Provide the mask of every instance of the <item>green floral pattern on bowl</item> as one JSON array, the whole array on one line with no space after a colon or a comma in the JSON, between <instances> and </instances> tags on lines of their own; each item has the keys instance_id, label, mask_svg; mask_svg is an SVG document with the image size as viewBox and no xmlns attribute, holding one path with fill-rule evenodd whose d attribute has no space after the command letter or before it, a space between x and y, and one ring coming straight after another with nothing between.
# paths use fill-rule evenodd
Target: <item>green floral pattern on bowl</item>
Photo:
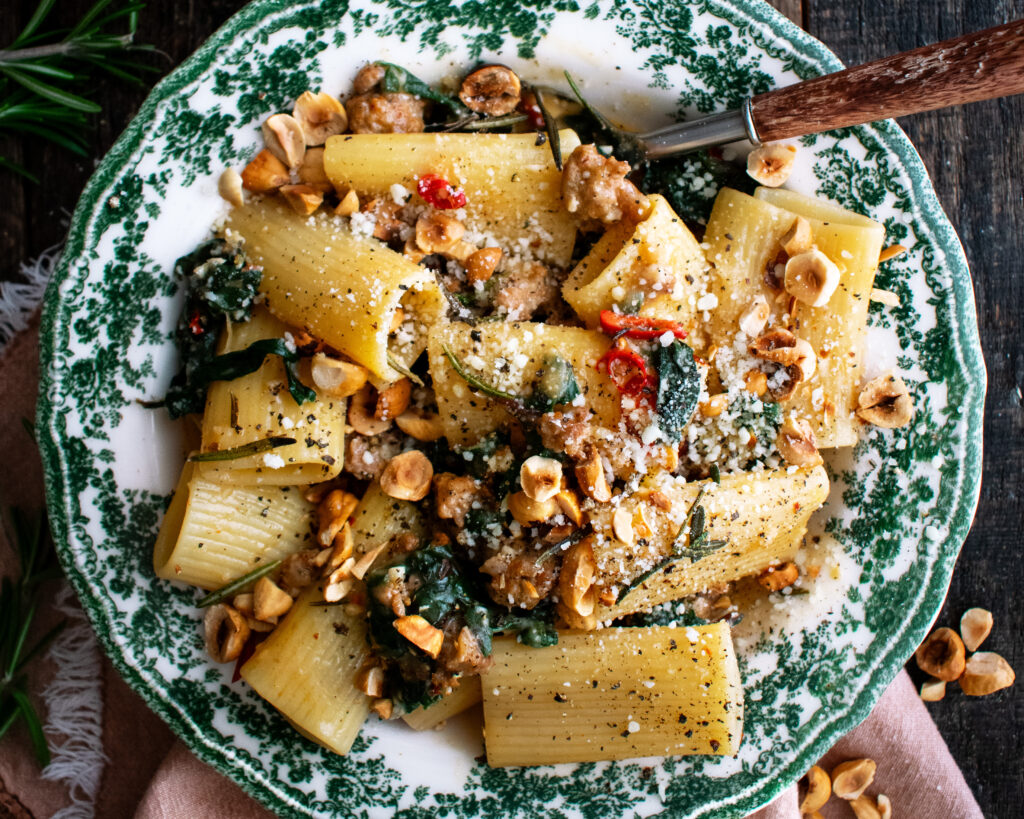
<instances>
[{"instance_id":1,"label":"green floral pattern on bowl","mask_svg":"<svg viewBox=\"0 0 1024 819\"><path fill-rule=\"evenodd\" d=\"M198 243L225 208L216 195L216 178L225 166L239 166L257 151L259 122L311 87L342 94L360 64L376 57L401 63L430 81L484 59L506 62L534 81L557 83L563 67L584 80L587 95L618 117L644 128L681 116L736 106L748 94L839 68L835 56L758 0L597 0L492 0L488 3L421 0L257 0L233 18L190 59L159 85L90 181L75 214L65 254L47 297L43 326L39 425L50 511L61 559L109 655L122 674L196 753L281 815L418 816L741 816L772 799L868 712L936 616L975 506L980 477L981 416L985 382L969 275L961 248L930 187L923 165L901 131L890 122L805 139L792 185L882 220L890 241L910 246L910 254L883 266L876 284L900 295L898 308L871 307L868 355L878 369L897 365L914 390L917 414L913 425L899 431L868 431L859 445L830 464L836 485L821 526L830 568L811 594L789 601L779 630L762 637L754 617L736 632L747 699L745 741L737 759L693 758L492 770L475 758L482 746L476 725L461 719L450 732L413 735L402 726L369 721L349 757L335 757L302 738L225 668L209 663L202 650L195 591L153 579L150 548L182 460L180 432L161 411L145 410L136 400L162 396L175 363L170 335L181 300L171 276L172 260Z\"/></svg>"}]
</instances>

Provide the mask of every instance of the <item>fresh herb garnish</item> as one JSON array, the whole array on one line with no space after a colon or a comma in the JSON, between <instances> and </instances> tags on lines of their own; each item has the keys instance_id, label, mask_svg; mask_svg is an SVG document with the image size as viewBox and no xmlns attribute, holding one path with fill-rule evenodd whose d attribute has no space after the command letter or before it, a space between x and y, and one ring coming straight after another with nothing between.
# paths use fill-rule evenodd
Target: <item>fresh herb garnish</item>
<instances>
[{"instance_id":1,"label":"fresh herb garnish","mask_svg":"<svg viewBox=\"0 0 1024 819\"><path fill-rule=\"evenodd\" d=\"M38 763L42 767L49 763L50 755L40 718L27 694L28 684L25 668L32 659L40 654L65 625L62 620L30 646L27 639L37 612L40 585L46 580L59 576L59 569L50 546L43 514L29 515L18 509L8 509L3 517L8 539L17 553L20 569L19 577L5 576L0 585L0 739L20 720L24 722Z\"/></svg>"},{"instance_id":2,"label":"fresh herb garnish","mask_svg":"<svg viewBox=\"0 0 1024 819\"><path fill-rule=\"evenodd\" d=\"M717 463L712 463L709 469L709 473L712 480L717 484L721 484L721 476L720 469Z\"/></svg>"},{"instance_id":3,"label":"fresh herb garnish","mask_svg":"<svg viewBox=\"0 0 1024 819\"><path fill-rule=\"evenodd\" d=\"M243 444L229 449L212 451L190 455L187 461L194 462L212 462L233 460L269 451L279 447L297 443L295 438L280 436L275 436Z\"/></svg>"},{"instance_id":4,"label":"fresh herb garnish","mask_svg":"<svg viewBox=\"0 0 1024 819\"><path fill-rule=\"evenodd\" d=\"M701 386L701 378L691 347L677 340L667 346L658 346L655 355L659 382L658 386L657 407L660 428L669 440L677 442L682 439L683 431L697 408Z\"/></svg>"},{"instance_id":5,"label":"fresh herb garnish","mask_svg":"<svg viewBox=\"0 0 1024 819\"><path fill-rule=\"evenodd\" d=\"M539 566L549 558L566 550L570 546L580 541L590 533L590 528L588 526L577 529L567 537L554 544L537 556L535 561L535 565Z\"/></svg>"},{"instance_id":6,"label":"fresh herb garnish","mask_svg":"<svg viewBox=\"0 0 1024 819\"><path fill-rule=\"evenodd\" d=\"M529 407L541 413L549 412L556 406L570 403L580 395L580 387L573 368L569 362L557 354L549 353L545 357L542 367L538 372L534 382L531 397L526 401Z\"/></svg>"},{"instance_id":7,"label":"fresh herb garnish","mask_svg":"<svg viewBox=\"0 0 1024 819\"><path fill-rule=\"evenodd\" d=\"M724 186L752 195L757 183L740 167L718 158L707 150L690 154L662 159L649 163L640 188L647 194L660 194L664 196L677 214L688 221L700 224L706 223L718 193ZM702 185L695 187L696 180L704 180Z\"/></svg>"},{"instance_id":8,"label":"fresh herb garnish","mask_svg":"<svg viewBox=\"0 0 1024 819\"><path fill-rule=\"evenodd\" d=\"M554 117L552 116L544 103L542 91L538 88L534 87L532 90L536 104L543 118L548 141L556 168L561 172L563 168L563 163L561 151L560 137L557 123Z\"/></svg>"},{"instance_id":9,"label":"fresh herb garnish","mask_svg":"<svg viewBox=\"0 0 1024 819\"><path fill-rule=\"evenodd\" d=\"M501 390L488 384L469 372L465 366L455 355L447 344L442 343L442 349L456 373L472 387L488 397L509 401L522 402L519 396Z\"/></svg>"},{"instance_id":10,"label":"fresh herb garnish","mask_svg":"<svg viewBox=\"0 0 1024 819\"><path fill-rule=\"evenodd\" d=\"M252 583L276 570L281 564L282 560L274 560L259 567L201 598L196 604L198 608L203 608L220 603L245 588Z\"/></svg>"},{"instance_id":11,"label":"fresh herb garnish","mask_svg":"<svg viewBox=\"0 0 1024 819\"><path fill-rule=\"evenodd\" d=\"M492 632L497 633L509 632L516 633L518 642L531 647L546 647L558 644L558 633L554 626L554 609L549 605L542 604L531 610L503 611L494 616L492 623Z\"/></svg>"},{"instance_id":12,"label":"fresh herb garnish","mask_svg":"<svg viewBox=\"0 0 1024 819\"><path fill-rule=\"evenodd\" d=\"M380 84L381 90L385 93L405 93L443 105L455 114L462 115L466 114L469 109L458 99L441 93L400 66L385 62L376 63L384 68L385 72Z\"/></svg>"},{"instance_id":13,"label":"fresh herb garnish","mask_svg":"<svg viewBox=\"0 0 1024 819\"><path fill-rule=\"evenodd\" d=\"M425 386L423 380L395 358L389 351L386 355L388 364L395 370L418 386Z\"/></svg>"},{"instance_id":14,"label":"fresh herb garnish","mask_svg":"<svg viewBox=\"0 0 1024 819\"><path fill-rule=\"evenodd\" d=\"M706 529L706 512L701 502L709 486L705 482L700 488L672 544L670 553L657 563L637 577L621 590L617 596L616 603L620 603L627 595L651 578L682 559L688 559L693 564L724 547L728 540L709 540L709 534Z\"/></svg>"}]
</instances>

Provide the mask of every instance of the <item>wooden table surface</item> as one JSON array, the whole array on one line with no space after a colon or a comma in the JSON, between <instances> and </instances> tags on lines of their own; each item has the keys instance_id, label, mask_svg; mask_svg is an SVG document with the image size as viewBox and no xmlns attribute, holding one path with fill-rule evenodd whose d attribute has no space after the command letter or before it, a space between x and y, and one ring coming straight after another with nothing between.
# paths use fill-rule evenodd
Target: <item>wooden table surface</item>
<instances>
[{"instance_id":1,"label":"wooden table surface","mask_svg":"<svg viewBox=\"0 0 1024 819\"><path fill-rule=\"evenodd\" d=\"M965 609L978 605L992 610L996 626L985 647L1002 654L1019 673L1024 671L1024 608L1017 599L1024 582L1024 562L1021 558L1024 521L1021 478L1024 461L1024 343L1021 324L1024 306L1024 96L920 115L901 122L924 159L939 197L963 242L972 270L989 385L985 417L985 456L983 486L976 521L965 545L939 623L954 626ZM855 64L1024 17L1024 0L773 0L773 4L838 54L846 64ZM929 708L987 817L1018 817L1024 804L1024 682L988 698L967 699L957 690ZM33 140L30 145L3 144L2 151L41 175L41 185L30 184L0 170L0 280L18 280L18 264L61 240L70 213L93 165ZM155 44L168 58L152 60L164 72L182 60L244 2L237 0L181 0L153 3L141 14L140 41ZM94 144L99 157L112 143L145 97L145 90L104 82L94 94L105 110L95 125ZM0 44L7 43L36 7L36 0L14 0L0 15ZM65 0L57 5L57 13L76 19L94 0Z\"/></svg>"}]
</instances>

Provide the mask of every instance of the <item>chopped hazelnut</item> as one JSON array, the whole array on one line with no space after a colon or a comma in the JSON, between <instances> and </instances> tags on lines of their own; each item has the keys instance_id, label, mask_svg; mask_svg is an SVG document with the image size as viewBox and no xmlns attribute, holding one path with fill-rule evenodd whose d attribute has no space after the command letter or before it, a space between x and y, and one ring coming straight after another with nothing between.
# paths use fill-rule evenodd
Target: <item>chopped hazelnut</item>
<instances>
[{"instance_id":1,"label":"chopped hazelnut","mask_svg":"<svg viewBox=\"0 0 1024 819\"><path fill-rule=\"evenodd\" d=\"M244 204L243 187L243 181L241 176L234 168L226 168L218 179L218 192L221 197L235 207L240 207Z\"/></svg>"},{"instance_id":2,"label":"chopped hazelnut","mask_svg":"<svg viewBox=\"0 0 1024 819\"><path fill-rule=\"evenodd\" d=\"M391 459L380 476L380 485L383 491L391 497L402 500L417 501L422 500L429 492L433 475L433 468L428 458L419 450L412 450L402 453Z\"/></svg>"},{"instance_id":3,"label":"chopped hazelnut","mask_svg":"<svg viewBox=\"0 0 1024 819\"><path fill-rule=\"evenodd\" d=\"M870 785L874 778L877 765L872 759L862 758L841 763L832 769L832 792L840 798L850 801L859 798Z\"/></svg>"},{"instance_id":4,"label":"chopped hazelnut","mask_svg":"<svg viewBox=\"0 0 1024 819\"><path fill-rule=\"evenodd\" d=\"M934 678L930 678L922 684L920 691L920 700L927 702L935 702L944 699L947 683L946 681Z\"/></svg>"},{"instance_id":5,"label":"chopped hazelnut","mask_svg":"<svg viewBox=\"0 0 1024 819\"><path fill-rule=\"evenodd\" d=\"M471 111L491 116L498 116L513 113L519 104L521 95L521 83L517 75L509 68L499 65L487 65L473 72L464 79L459 92L459 98Z\"/></svg>"},{"instance_id":6,"label":"chopped hazelnut","mask_svg":"<svg viewBox=\"0 0 1024 819\"><path fill-rule=\"evenodd\" d=\"M917 664L923 671L941 680L948 681L957 680L965 671L965 650L963 642L957 633L949 628L939 628L931 633L915 653Z\"/></svg>"},{"instance_id":7,"label":"chopped hazelnut","mask_svg":"<svg viewBox=\"0 0 1024 819\"><path fill-rule=\"evenodd\" d=\"M977 652L967 660L964 672L960 679L960 685L965 694L972 696L983 696L1010 686L1015 680L1015 675L1012 668L1002 656L992 652Z\"/></svg>"},{"instance_id":8,"label":"chopped hazelnut","mask_svg":"<svg viewBox=\"0 0 1024 819\"><path fill-rule=\"evenodd\" d=\"M611 500L611 491L606 478L601 457L597 449L591 444L586 444L584 460L575 467L575 475L581 489L586 496L600 503L605 503Z\"/></svg>"},{"instance_id":9,"label":"chopped hazelnut","mask_svg":"<svg viewBox=\"0 0 1024 819\"><path fill-rule=\"evenodd\" d=\"M297 169L301 165L305 152L306 143L302 128L295 118L287 114L275 114L268 118L262 126L262 132L266 148L289 169Z\"/></svg>"},{"instance_id":10,"label":"chopped hazelnut","mask_svg":"<svg viewBox=\"0 0 1024 819\"><path fill-rule=\"evenodd\" d=\"M540 502L548 501L556 496L561 489L563 476L561 463L556 459L535 455L525 460L520 468L520 481L523 491L530 499Z\"/></svg>"},{"instance_id":11,"label":"chopped hazelnut","mask_svg":"<svg viewBox=\"0 0 1024 819\"><path fill-rule=\"evenodd\" d=\"M779 430L776 441L776 445L780 453L787 463L795 466L806 467L822 464L822 458L816 446L816 439L809 423L804 420L797 420L791 417L787 417Z\"/></svg>"},{"instance_id":12,"label":"chopped hazelnut","mask_svg":"<svg viewBox=\"0 0 1024 819\"><path fill-rule=\"evenodd\" d=\"M807 219L798 215L789 229L780 239L780 244L788 256L792 257L811 249L813 245L813 235L811 226Z\"/></svg>"},{"instance_id":13,"label":"chopped hazelnut","mask_svg":"<svg viewBox=\"0 0 1024 819\"><path fill-rule=\"evenodd\" d=\"M443 436L443 430L439 415L414 407L410 407L395 419L397 425L403 432L419 441L428 442L437 440Z\"/></svg>"},{"instance_id":14,"label":"chopped hazelnut","mask_svg":"<svg viewBox=\"0 0 1024 819\"><path fill-rule=\"evenodd\" d=\"M206 647L209 654L216 662L226 663L237 659L250 635L250 629L243 615L231 606L222 603L209 607L204 617L204 627Z\"/></svg>"},{"instance_id":15,"label":"chopped hazelnut","mask_svg":"<svg viewBox=\"0 0 1024 819\"><path fill-rule=\"evenodd\" d=\"M872 380L865 385L858 398L857 415L864 421L883 428L897 428L907 425L913 417L913 403L906 383L898 376L888 373Z\"/></svg>"},{"instance_id":16,"label":"chopped hazelnut","mask_svg":"<svg viewBox=\"0 0 1024 819\"><path fill-rule=\"evenodd\" d=\"M777 592L794 584L799 579L799 571L794 562L787 562L780 565L767 568L757 576L757 582L766 589L772 592Z\"/></svg>"},{"instance_id":17,"label":"chopped hazelnut","mask_svg":"<svg viewBox=\"0 0 1024 819\"><path fill-rule=\"evenodd\" d=\"M368 377L368 370L360 365L331 357L323 353L317 353L313 358L311 364L311 376L317 390L333 397L349 397L357 392L366 384Z\"/></svg>"},{"instance_id":18,"label":"chopped hazelnut","mask_svg":"<svg viewBox=\"0 0 1024 819\"><path fill-rule=\"evenodd\" d=\"M976 651L989 635L993 625L993 618L991 612L981 608L971 608L965 612L961 619L960 632L965 646L968 651Z\"/></svg>"},{"instance_id":19,"label":"chopped hazelnut","mask_svg":"<svg viewBox=\"0 0 1024 819\"><path fill-rule=\"evenodd\" d=\"M244 189L254 193L263 194L271 192L290 182L290 177L287 167L268 150L264 149L253 158L242 172L241 177Z\"/></svg>"},{"instance_id":20,"label":"chopped hazelnut","mask_svg":"<svg viewBox=\"0 0 1024 819\"><path fill-rule=\"evenodd\" d=\"M822 307L828 303L839 284L840 276L838 267L821 251L813 248L788 259L785 268L784 286L787 292L799 301L814 307Z\"/></svg>"},{"instance_id":21,"label":"chopped hazelnut","mask_svg":"<svg viewBox=\"0 0 1024 819\"><path fill-rule=\"evenodd\" d=\"M292 598L268 577L262 577L256 583L253 592L253 616L258 620L267 621L285 614L291 607L293 602Z\"/></svg>"},{"instance_id":22,"label":"chopped hazelnut","mask_svg":"<svg viewBox=\"0 0 1024 819\"><path fill-rule=\"evenodd\" d=\"M799 807L800 814L808 814L818 811L830 798L832 790L831 781L827 773L820 767L816 765L810 768L806 774L807 786L806 793Z\"/></svg>"},{"instance_id":23,"label":"chopped hazelnut","mask_svg":"<svg viewBox=\"0 0 1024 819\"><path fill-rule=\"evenodd\" d=\"M747 173L759 183L768 187L779 187L788 179L793 167L797 150L794 146L773 143L760 146L750 153L747 160Z\"/></svg>"},{"instance_id":24,"label":"chopped hazelnut","mask_svg":"<svg viewBox=\"0 0 1024 819\"><path fill-rule=\"evenodd\" d=\"M404 637L434 659L439 655L444 639L444 632L430 624L426 619L418 615L406 615L395 620L393 624L395 629Z\"/></svg>"},{"instance_id":25,"label":"chopped hazelnut","mask_svg":"<svg viewBox=\"0 0 1024 819\"><path fill-rule=\"evenodd\" d=\"M322 146L328 137L344 133L348 126L348 119L344 107L338 99L324 92L318 93L306 91L297 98L292 116L299 125L307 146Z\"/></svg>"}]
</instances>

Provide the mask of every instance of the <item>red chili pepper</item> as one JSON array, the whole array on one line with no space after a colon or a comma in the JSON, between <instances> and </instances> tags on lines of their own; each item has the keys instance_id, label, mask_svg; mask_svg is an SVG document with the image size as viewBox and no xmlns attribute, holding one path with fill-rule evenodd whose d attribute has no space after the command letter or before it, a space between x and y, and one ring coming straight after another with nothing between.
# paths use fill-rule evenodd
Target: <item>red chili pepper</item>
<instances>
[{"instance_id":1,"label":"red chili pepper","mask_svg":"<svg viewBox=\"0 0 1024 819\"><path fill-rule=\"evenodd\" d=\"M536 130L543 131L546 129L546 124L540 108L537 104L535 95L531 92L526 92L522 94L519 109L520 111L527 116L530 126Z\"/></svg>"},{"instance_id":2,"label":"red chili pepper","mask_svg":"<svg viewBox=\"0 0 1024 819\"><path fill-rule=\"evenodd\" d=\"M205 332L205 328L202 326L201 319L199 312L195 311L191 317L189 323L189 327L193 335L201 335Z\"/></svg>"},{"instance_id":3,"label":"red chili pepper","mask_svg":"<svg viewBox=\"0 0 1024 819\"><path fill-rule=\"evenodd\" d=\"M616 385L621 393L632 396L640 395L651 381L651 376L648 371L646 363L640 355L631 350L617 347L612 347L597 361L596 368L599 372L603 369Z\"/></svg>"},{"instance_id":4,"label":"red chili pepper","mask_svg":"<svg viewBox=\"0 0 1024 819\"><path fill-rule=\"evenodd\" d=\"M609 335L626 337L639 340L650 340L660 337L666 332L671 332L678 340L686 339L687 333L679 323L670 320L622 314L609 310L602 310L600 314L600 323L602 331Z\"/></svg>"},{"instance_id":5,"label":"red chili pepper","mask_svg":"<svg viewBox=\"0 0 1024 819\"><path fill-rule=\"evenodd\" d=\"M456 188L443 178L433 174L427 174L418 179L417 190L420 196L430 205L440 210L456 209L465 206L467 200L464 191Z\"/></svg>"}]
</instances>

